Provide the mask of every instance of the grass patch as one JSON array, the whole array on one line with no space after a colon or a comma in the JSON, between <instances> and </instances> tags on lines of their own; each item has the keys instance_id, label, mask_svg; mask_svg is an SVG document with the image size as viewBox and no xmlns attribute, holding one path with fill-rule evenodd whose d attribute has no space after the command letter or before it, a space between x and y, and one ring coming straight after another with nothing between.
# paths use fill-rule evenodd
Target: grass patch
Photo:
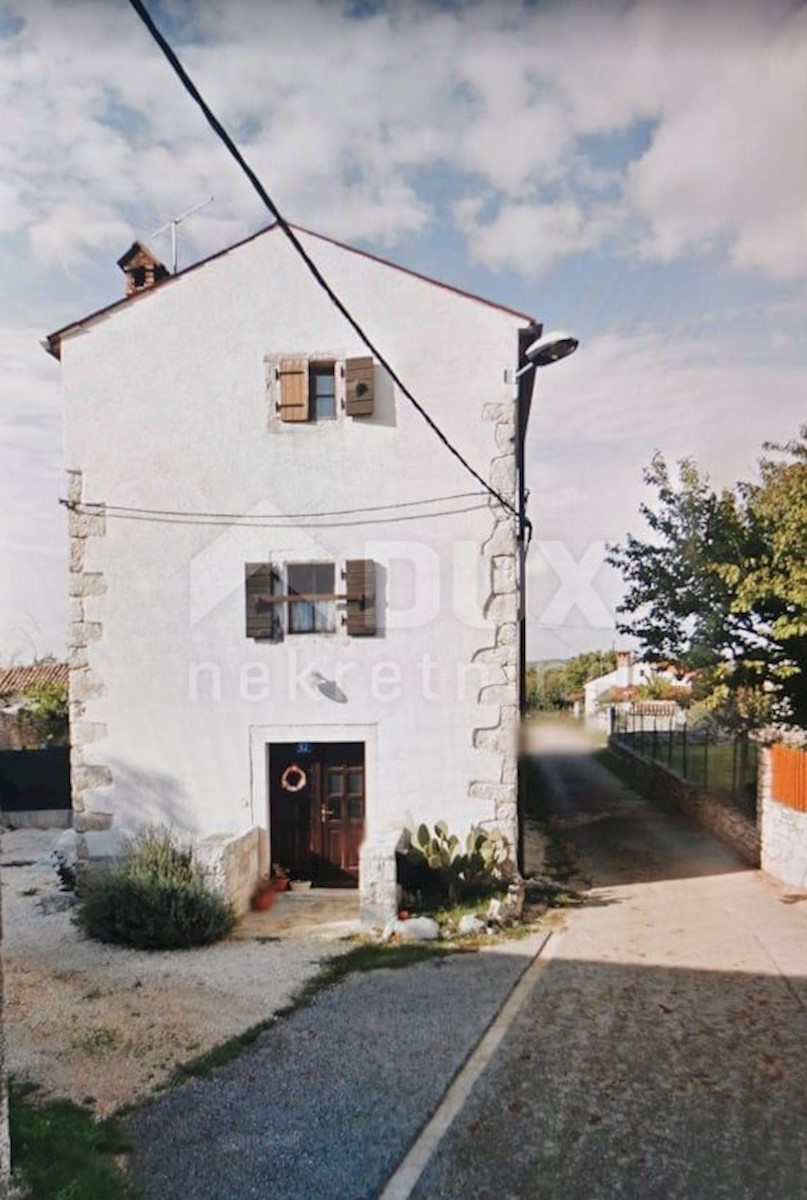
<instances>
[{"instance_id":1,"label":"grass patch","mask_svg":"<svg viewBox=\"0 0 807 1200\"><path fill-rule=\"evenodd\" d=\"M400 969L466 949L459 946L447 946L437 942L403 943L390 946L367 942L358 944L345 953L324 960L318 973L305 983L289 1004L270 1017L185 1063L176 1066L165 1086L174 1087L192 1078L205 1077L236 1058L277 1021L311 1004L318 995L341 982L350 974L383 968Z\"/></svg>"},{"instance_id":2,"label":"grass patch","mask_svg":"<svg viewBox=\"0 0 807 1200\"><path fill-rule=\"evenodd\" d=\"M10 1093L10 1121L14 1178L21 1187L21 1200L133 1200L138 1194L113 1158L129 1151L130 1144L121 1124L113 1119L97 1122L90 1112L69 1101L61 1100L39 1103L35 1100L33 1088L12 1085Z\"/></svg>"}]
</instances>

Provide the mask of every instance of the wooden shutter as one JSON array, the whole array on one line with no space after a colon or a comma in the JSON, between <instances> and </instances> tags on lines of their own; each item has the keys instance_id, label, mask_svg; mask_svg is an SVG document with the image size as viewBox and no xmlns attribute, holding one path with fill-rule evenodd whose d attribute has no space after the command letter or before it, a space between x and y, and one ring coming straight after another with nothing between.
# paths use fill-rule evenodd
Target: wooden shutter
<instances>
[{"instance_id":1,"label":"wooden shutter","mask_svg":"<svg viewBox=\"0 0 807 1200\"><path fill-rule=\"evenodd\" d=\"M347 599L347 631L350 636L375 636L377 631L376 610L376 568L373 560L347 560L345 572Z\"/></svg>"},{"instance_id":2,"label":"wooden shutter","mask_svg":"<svg viewBox=\"0 0 807 1200\"><path fill-rule=\"evenodd\" d=\"M306 359L282 359L279 366L280 400L279 415L283 421L294 422L308 421L309 409L308 376L308 364Z\"/></svg>"},{"instance_id":3,"label":"wooden shutter","mask_svg":"<svg viewBox=\"0 0 807 1200\"><path fill-rule=\"evenodd\" d=\"M372 357L360 357L362 358L347 359L345 365L346 389L346 414L350 416L365 416L372 415L374 411L374 365Z\"/></svg>"},{"instance_id":4,"label":"wooden shutter","mask_svg":"<svg viewBox=\"0 0 807 1200\"><path fill-rule=\"evenodd\" d=\"M275 598L282 594L282 582L278 569L270 564L262 563L247 563L245 567L246 625L246 637L277 642L283 639L283 625L281 609Z\"/></svg>"}]
</instances>

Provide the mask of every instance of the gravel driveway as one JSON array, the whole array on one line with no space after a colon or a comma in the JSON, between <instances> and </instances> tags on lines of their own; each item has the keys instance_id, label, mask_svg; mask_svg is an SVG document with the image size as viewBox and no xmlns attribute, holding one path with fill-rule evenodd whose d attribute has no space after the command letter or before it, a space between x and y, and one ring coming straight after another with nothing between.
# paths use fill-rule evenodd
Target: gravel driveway
<instances>
[{"instance_id":1,"label":"gravel driveway","mask_svg":"<svg viewBox=\"0 0 807 1200\"><path fill-rule=\"evenodd\" d=\"M38 1083L46 1095L93 1102L99 1117L148 1094L171 1073L173 1067L265 1019L289 1003L302 984L316 972L321 961L347 945L309 935L286 940L230 940L198 950L150 953L96 943L83 937L72 923L71 899L60 891L49 853L59 834L53 831L21 830L2 834L2 893L4 932L5 1014L8 1070L15 1076Z\"/></svg>"},{"instance_id":2,"label":"gravel driveway","mask_svg":"<svg viewBox=\"0 0 807 1200\"><path fill-rule=\"evenodd\" d=\"M397 1165L533 955L538 941L533 938L474 954L460 954L401 970L382 969L351 977L264 1033L253 1047L209 1079L196 1080L156 1099L133 1117L129 1126L136 1143L132 1169L148 1200L183 1200L190 1195L235 1200L276 1196L289 1200L359 1200L375 1196ZM505 1098L492 1101L498 1109Z\"/></svg>"}]
</instances>

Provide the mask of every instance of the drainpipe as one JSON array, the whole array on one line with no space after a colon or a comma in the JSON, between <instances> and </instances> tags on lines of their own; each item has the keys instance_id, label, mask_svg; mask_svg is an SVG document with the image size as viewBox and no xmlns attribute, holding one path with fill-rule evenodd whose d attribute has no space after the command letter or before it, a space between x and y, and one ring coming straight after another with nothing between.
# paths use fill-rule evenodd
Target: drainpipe
<instances>
[{"instance_id":1,"label":"drainpipe","mask_svg":"<svg viewBox=\"0 0 807 1200\"><path fill-rule=\"evenodd\" d=\"M517 766L517 826L518 830L517 867L522 877L524 872L524 822L526 806L527 782L526 760L523 742L523 726L527 709L526 671L527 667L526 626L527 597L526 570L527 553L531 531L527 517L527 491L525 475L525 444L531 405L535 371L530 371L518 378L515 459L516 479L517 535L517 587L518 609L517 632L518 642L519 734ZM518 350L519 370L527 364L526 349L541 335L542 326L532 324L519 331Z\"/></svg>"}]
</instances>

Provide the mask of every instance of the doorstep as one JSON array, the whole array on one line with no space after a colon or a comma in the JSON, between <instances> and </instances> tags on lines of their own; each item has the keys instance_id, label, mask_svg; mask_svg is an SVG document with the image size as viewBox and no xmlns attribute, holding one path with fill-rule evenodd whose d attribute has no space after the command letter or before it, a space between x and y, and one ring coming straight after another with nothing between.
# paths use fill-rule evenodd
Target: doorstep
<instances>
[{"instance_id":1,"label":"doorstep","mask_svg":"<svg viewBox=\"0 0 807 1200\"><path fill-rule=\"evenodd\" d=\"M233 937L242 940L261 940L267 938L288 938L302 937L331 940L352 936L360 932L359 893L353 889L316 887L308 891L288 891L277 894L270 908L260 912L248 912L239 922Z\"/></svg>"}]
</instances>

